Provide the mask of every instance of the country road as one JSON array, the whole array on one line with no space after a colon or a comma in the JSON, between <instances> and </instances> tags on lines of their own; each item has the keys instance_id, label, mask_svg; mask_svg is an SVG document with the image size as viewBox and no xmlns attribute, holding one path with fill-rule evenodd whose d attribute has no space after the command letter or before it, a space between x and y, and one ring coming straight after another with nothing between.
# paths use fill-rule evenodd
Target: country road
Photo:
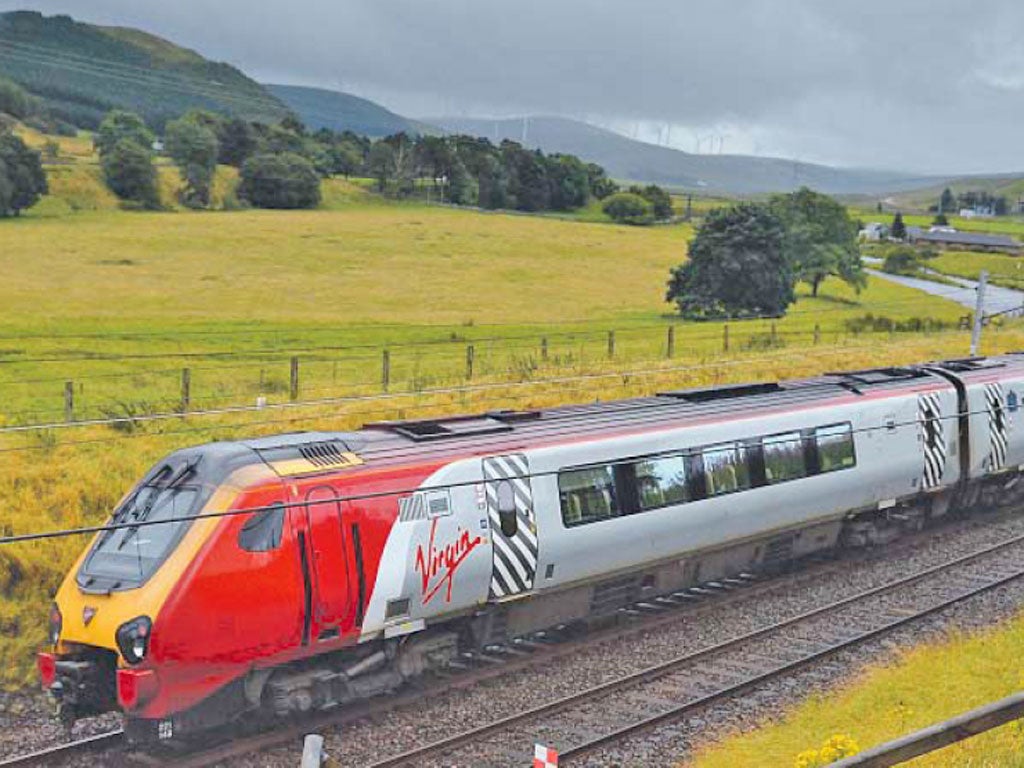
<instances>
[{"instance_id":1,"label":"country road","mask_svg":"<svg viewBox=\"0 0 1024 768\"><path fill-rule=\"evenodd\" d=\"M976 300L977 282L968 279L945 276L949 281L957 282L958 286L948 285L917 278L891 274L872 269L865 270L873 276L902 285L918 289L934 295L952 300L973 311ZM991 315L1004 313L1008 315L1024 315L1024 292L990 284L986 285L985 298L985 313Z\"/></svg>"}]
</instances>

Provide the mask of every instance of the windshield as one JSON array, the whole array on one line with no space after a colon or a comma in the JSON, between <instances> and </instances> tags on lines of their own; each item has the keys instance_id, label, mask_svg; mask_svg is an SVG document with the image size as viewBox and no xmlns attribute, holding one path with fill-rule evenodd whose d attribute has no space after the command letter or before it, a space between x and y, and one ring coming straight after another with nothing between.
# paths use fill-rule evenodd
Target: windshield
<instances>
[{"instance_id":1,"label":"windshield","mask_svg":"<svg viewBox=\"0 0 1024 768\"><path fill-rule=\"evenodd\" d=\"M138 522L147 524L120 528L103 533L94 545L78 575L78 581L81 587L98 591L108 591L140 584L147 580L171 552L192 521L180 519L190 517L198 510L201 487L184 483L194 472L194 466L187 465L175 473L166 465L129 497L114 514L110 525L120 526Z\"/></svg>"}]
</instances>

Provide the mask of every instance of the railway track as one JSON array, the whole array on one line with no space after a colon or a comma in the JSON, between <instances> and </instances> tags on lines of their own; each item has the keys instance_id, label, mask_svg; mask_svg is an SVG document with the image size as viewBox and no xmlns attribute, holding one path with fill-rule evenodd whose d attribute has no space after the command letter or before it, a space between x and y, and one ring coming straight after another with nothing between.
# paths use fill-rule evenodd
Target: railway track
<instances>
[{"instance_id":1,"label":"railway track","mask_svg":"<svg viewBox=\"0 0 1024 768\"><path fill-rule=\"evenodd\" d=\"M443 765L526 765L534 742L541 742L558 748L561 763L574 762L650 729L669 722L888 633L1024 576L1024 536L1016 538L829 604L719 644L692 652L609 682L371 763L371 768L426 764L443 757Z\"/></svg>"},{"instance_id":2,"label":"railway track","mask_svg":"<svg viewBox=\"0 0 1024 768\"><path fill-rule=\"evenodd\" d=\"M78 757L117 746L122 742L123 732L119 729L98 734L22 755L5 759L0 759L0 768L28 768L38 766L46 766L68 758Z\"/></svg>"},{"instance_id":3,"label":"railway track","mask_svg":"<svg viewBox=\"0 0 1024 768\"><path fill-rule=\"evenodd\" d=\"M1013 559L1024 561L1024 536L1018 536L754 631L548 703L379 760L374 766L421 765L443 755L445 765L528 764L528 749L535 739L560 747L563 761L574 760L615 742L818 660L1024 575L1024 568L1008 570ZM302 735L322 729L335 729L416 705L428 697L475 686L485 681L569 656L583 647L610 639L619 639L682 621L699 622L705 612L720 610L731 602L781 590L795 590L825 575L851 567L849 558L796 573L789 579L760 582L747 578L714 582L632 607L624 612L637 620L626 625L576 636L565 630L509 647L489 649L485 654L465 656L459 670L387 698L308 718L297 724L261 732L233 734L229 740L185 754L144 755L126 751L119 730L1 761L0 768L27 768L60 764L94 753L100 761L94 764L167 765L176 768L197 768L301 741ZM741 661L743 649L842 610L972 564L1003 556L1006 561L997 578L971 582L937 604L909 614L905 606L893 609L901 614L890 622L830 641L813 640L814 649L787 661L776 650ZM687 671L719 681L687 691L649 692L645 686L666 684ZM622 706L600 706L602 723L582 724L573 713L590 703L606 699L623 693ZM767 660L778 662L769 669L761 669Z\"/></svg>"}]
</instances>

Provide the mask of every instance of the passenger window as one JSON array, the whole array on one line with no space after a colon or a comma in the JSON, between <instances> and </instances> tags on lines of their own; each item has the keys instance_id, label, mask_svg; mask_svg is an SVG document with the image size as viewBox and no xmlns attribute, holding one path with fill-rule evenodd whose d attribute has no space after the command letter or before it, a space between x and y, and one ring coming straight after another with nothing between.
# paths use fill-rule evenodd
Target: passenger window
<instances>
[{"instance_id":1,"label":"passenger window","mask_svg":"<svg viewBox=\"0 0 1024 768\"><path fill-rule=\"evenodd\" d=\"M763 438L763 450L765 470L765 478L768 484L772 484L805 477L807 473L802 435L798 432Z\"/></svg>"},{"instance_id":2,"label":"passenger window","mask_svg":"<svg viewBox=\"0 0 1024 768\"><path fill-rule=\"evenodd\" d=\"M815 430L816 443L819 462L819 471L823 473L854 467L856 463L855 450L851 424L824 426Z\"/></svg>"},{"instance_id":3,"label":"passenger window","mask_svg":"<svg viewBox=\"0 0 1024 768\"><path fill-rule=\"evenodd\" d=\"M611 467L595 467L559 473L559 489L563 521L567 527L603 520L618 516L620 512L615 489L613 471Z\"/></svg>"},{"instance_id":4,"label":"passenger window","mask_svg":"<svg viewBox=\"0 0 1024 768\"><path fill-rule=\"evenodd\" d=\"M745 447L734 444L725 446L717 446L703 450L703 458L707 496L712 497L750 488L750 479Z\"/></svg>"},{"instance_id":5,"label":"passenger window","mask_svg":"<svg viewBox=\"0 0 1024 768\"><path fill-rule=\"evenodd\" d=\"M249 552L264 552L273 550L280 546L283 530L284 516L284 507L280 504L275 504L270 508L254 514L246 521L238 535L238 543L240 548Z\"/></svg>"},{"instance_id":6,"label":"passenger window","mask_svg":"<svg viewBox=\"0 0 1024 768\"><path fill-rule=\"evenodd\" d=\"M635 466L635 472L640 511L648 510L689 501L685 458L681 456L651 459L639 462Z\"/></svg>"}]
</instances>

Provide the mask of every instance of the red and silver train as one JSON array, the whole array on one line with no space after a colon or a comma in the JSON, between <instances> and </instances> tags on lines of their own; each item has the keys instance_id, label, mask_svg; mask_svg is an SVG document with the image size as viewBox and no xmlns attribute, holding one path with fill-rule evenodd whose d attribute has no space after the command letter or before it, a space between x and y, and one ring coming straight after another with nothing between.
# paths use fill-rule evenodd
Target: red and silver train
<instances>
[{"instance_id":1,"label":"red and silver train","mask_svg":"<svg viewBox=\"0 0 1024 768\"><path fill-rule=\"evenodd\" d=\"M37 658L43 684L58 700L65 721L118 708L125 713L126 731L135 740L172 739L256 712L284 716L387 693L427 670L442 669L464 652L555 626L607 616L636 601L738 573L770 568L822 550L881 542L951 511L1021 501L1024 433L1014 422L1024 388L1024 356L1013 355L835 374L804 380L667 392L650 397L543 410L372 424L352 433L299 433L178 450L155 466L115 509L109 530L97 535L60 586L50 614L50 647Z\"/></svg>"}]
</instances>

